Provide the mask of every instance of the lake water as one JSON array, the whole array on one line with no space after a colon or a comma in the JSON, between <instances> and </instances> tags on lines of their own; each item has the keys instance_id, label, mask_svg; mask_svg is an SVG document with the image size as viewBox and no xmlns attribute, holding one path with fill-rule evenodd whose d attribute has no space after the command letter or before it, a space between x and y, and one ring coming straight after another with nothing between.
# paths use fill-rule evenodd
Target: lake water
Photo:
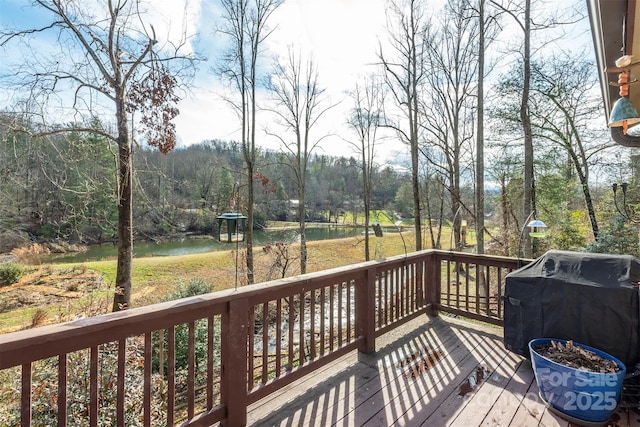
<instances>
[{"instance_id":1,"label":"lake water","mask_svg":"<svg viewBox=\"0 0 640 427\"><path fill-rule=\"evenodd\" d=\"M213 236L206 238L201 237L195 238L187 238L157 242L134 242L134 257L161 256L173 256L207 252L219 250L229 250L235 247L235 243L221 243ZM86 252L48 256L42 258L42 262L53 263L71 263L113 259L117 258L117 246L113 244L101 244L103 245L91 246ZM305 233L307 241L345 238L363 234L363 227L308 226ZM279 242L299 242L299 235L297 229L285 229L259 230L254 231L254 246L262 246ZM240 241L240 246L244 245Z\"/></svg>"}]
</instances>

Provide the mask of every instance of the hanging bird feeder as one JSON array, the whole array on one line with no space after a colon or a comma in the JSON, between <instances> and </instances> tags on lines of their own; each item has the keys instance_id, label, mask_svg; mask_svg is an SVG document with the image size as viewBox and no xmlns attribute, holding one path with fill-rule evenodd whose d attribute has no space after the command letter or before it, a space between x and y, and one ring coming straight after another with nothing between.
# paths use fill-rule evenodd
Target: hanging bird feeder
<instances>
[{"instance_id":1,"label":"hanging bird feeder","mask_svg":"<svg viewBox=\"0 0 640 427\"><path fill-rule=\"evenodd\" d=\"M218 240L222 243L236 243L241 241L245 241L246 217L240 213L233 213L225 213L217 217L218 223Z\"/></svg>"}]
</instances>

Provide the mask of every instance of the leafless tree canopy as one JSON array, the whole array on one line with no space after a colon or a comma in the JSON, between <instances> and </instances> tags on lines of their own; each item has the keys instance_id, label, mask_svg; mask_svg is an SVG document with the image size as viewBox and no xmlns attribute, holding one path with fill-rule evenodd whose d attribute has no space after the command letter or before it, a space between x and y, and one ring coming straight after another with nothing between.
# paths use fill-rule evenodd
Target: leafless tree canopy
<instances>
[{"instance_id":1,"label":"leafless tree canopy","mask_svg":"<svg viewBox=\"0 0 640 427\"><path fill-rule=\"evenodd\" d=\"M40 26L3 30L0 34L0 46L7 48L11 45L20 52L21 61L14 63L13 76L4 76L6 84L14 83L17 88L17 96L23 97L27 114L40 116L42 128L35 135L40 136L64 132L87 132L100 135L117 147L118 217L118 265L114 311L130 306L132 248L133 244L132 195L132 137L129 123L137 116L138 130L148 144L167 154L176 144L175 128L171 120L178 114L178 81L194 60L186 51L185 36L177 42L160 45L154 26L147 21L149 10L141 0L110 0L105 4L97 1L92 8L80 1L48 0L35 0L31 6L49 18ZM70 118L68 125L51 129L50 125L58 121L48 119L53 114ZM39 49L41 39L56 39L55 51Z\"/></svg>"}]
</instances>

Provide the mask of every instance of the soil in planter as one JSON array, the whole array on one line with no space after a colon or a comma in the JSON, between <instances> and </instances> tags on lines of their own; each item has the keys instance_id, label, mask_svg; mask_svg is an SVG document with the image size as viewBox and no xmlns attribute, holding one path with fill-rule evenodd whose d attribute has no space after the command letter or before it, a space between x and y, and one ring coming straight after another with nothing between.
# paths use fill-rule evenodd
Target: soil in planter
<instances>
[{"instance_id":1,"label":"soil in planter","mask_svg":"<svg viewBox=\"0 0 640 427\"><path fill-rule=\"evenodd\" d=\"M614 373L620 371L620 367L613 361L602 357L594 353L579 346L574 345L573 341L569 340L564 344L560 342L552 341L548 344L537 346L533 349L540 355L565 366L586 371L600 373Z\"/></svg>"}]
</instances>

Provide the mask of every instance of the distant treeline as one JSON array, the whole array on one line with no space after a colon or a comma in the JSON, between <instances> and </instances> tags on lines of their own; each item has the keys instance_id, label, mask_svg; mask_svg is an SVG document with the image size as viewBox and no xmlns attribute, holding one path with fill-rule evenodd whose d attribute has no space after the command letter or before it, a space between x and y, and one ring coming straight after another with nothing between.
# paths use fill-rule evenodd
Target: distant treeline
<instances>
[{"instance_id":1,"label":"distant treeline","mask_svg":"<svg viewBox=\"0 0 640 427\"><path fill-rule=\"evenodd\" d=\"M46 137L31 137L29 132L15 132L16 119L8 114L0 117L0 218L1 252L25 240L46 241L60 240L89 243L114 240L117 221L116 148L97 133L53 134ZM245 209L246 178L244 174L240 143L214 140L176 149L166 155L144 147L136 147L134 161L134 235L138 238L153 238L179 233L214 233L217 226L216 217L223 212ZM342 222L349 211L350 222L357 221L362 209L362 187L359 164L355 157L345 158L319 154L313 156L309 165L307 188L307 221ZM264 149L260 154L258 172L254 174L256 226L261 228L267 220L298 221L295 208L296 186L282 153ZM411 208L410 184L407 175L390 167L376 168L371 203L377 209L392 209L406 215ZM239 200L239 208L234 205L234 200Z\"/></svg>"}]
</instances>

